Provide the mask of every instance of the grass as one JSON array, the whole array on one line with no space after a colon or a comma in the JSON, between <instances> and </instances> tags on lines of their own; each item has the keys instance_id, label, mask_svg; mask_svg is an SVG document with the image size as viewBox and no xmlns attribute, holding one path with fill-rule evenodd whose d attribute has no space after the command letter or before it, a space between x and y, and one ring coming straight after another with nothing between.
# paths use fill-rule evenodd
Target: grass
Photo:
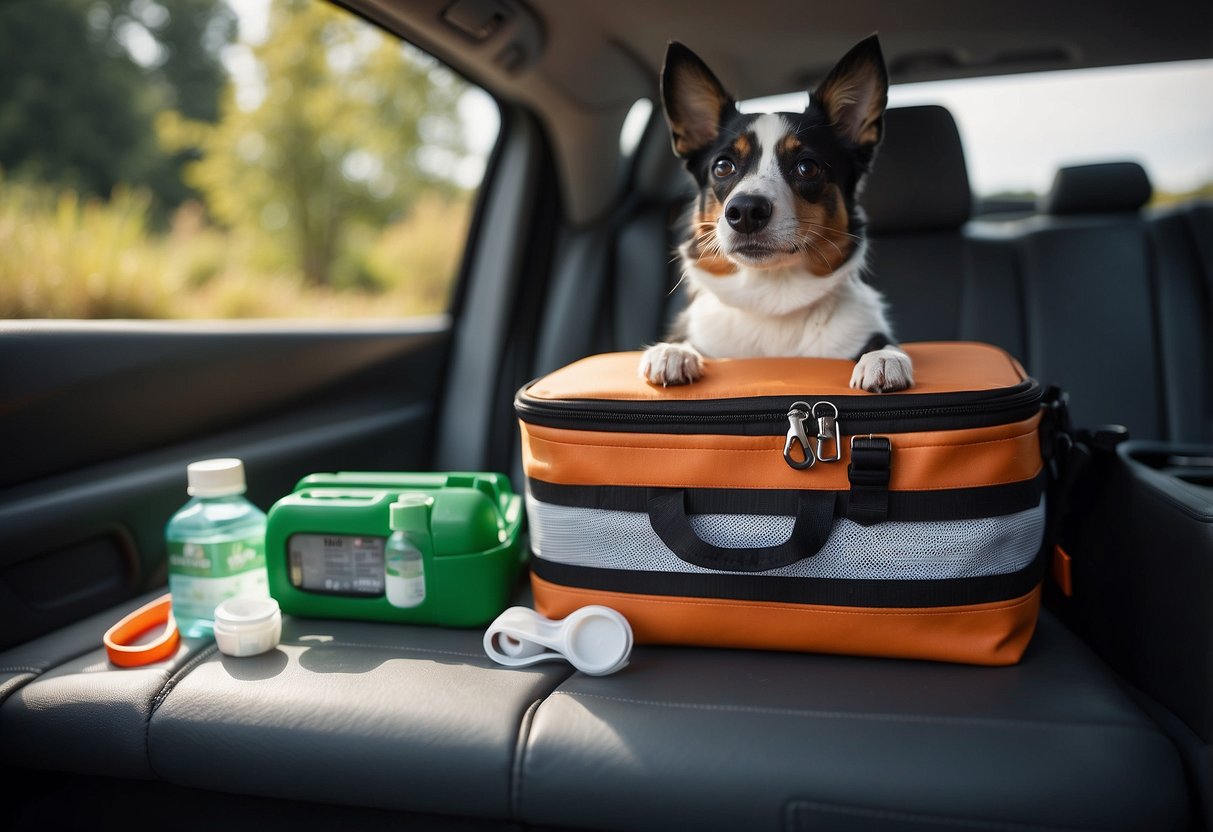
<instances>
[{"instance_id":1,"label":"grass","mask_svg":"<svg viewBox=\"0 0 1213 832\"><path fill-rule=\"evenodd\" d=\"M409 317L445 311L466 238L471 208L470 198L423 197L407 217L382 229L357 229L341 256L342 268L359 276L341 288L306 285L301 274L259 230L221 229L207 223L202 206L188 203L176 212L167 231L155 231L150 224L150 199L145 193L118 187L109 200L82 199L72 192L0 180L0 318L155 318L160 319Z\"/></svg>"}]
</instances>

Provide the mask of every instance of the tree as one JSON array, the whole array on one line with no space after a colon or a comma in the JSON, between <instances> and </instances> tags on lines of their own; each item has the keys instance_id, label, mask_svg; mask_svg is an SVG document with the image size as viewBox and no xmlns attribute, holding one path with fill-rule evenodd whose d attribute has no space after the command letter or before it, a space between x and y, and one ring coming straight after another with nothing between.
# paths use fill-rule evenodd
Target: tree
<instances>
[{"instance_id":1,"label":"tree","mask_svg":"<svg viewBox=\"0 0 1213 832\"><path fill-rule=\"evenodd\" d=\"M225 78L218 52L234 35L234 15L221 0L165 0L164 5L148 0L22 0L0 4L0 165L20 177L40 180L107 197L118 182L149 187L162 207L172 207L190 195L179 174L185 158L168 155L156 141L152 118L165 107L177 107L194 119L214 119Z\"/></svg>"},{"instance_id":2,"label":"tree","mask_svg":"<svg viewBox=\"0 0 1213 832\"><path fill-rule=\"evenodd\" d=\"M242 109L237 93L248 94L230 84L222 100L220 121L212 126L185 121L169 113L159 119L160 134L169 147L196 146L202 157L187 167L186 180L204 194L212 216L232 227L259 228L280 243L311 285L331 283L333 265L356 226L378 226L409 207L423 189L455 189L450 180L426 164L427 156L457 157L463 150L454 105L465 87L430 59L345 13L311 0L283 0L272 5L267 38L253 50L265 90L258 103Z\"/></svg>"}]
</instances>

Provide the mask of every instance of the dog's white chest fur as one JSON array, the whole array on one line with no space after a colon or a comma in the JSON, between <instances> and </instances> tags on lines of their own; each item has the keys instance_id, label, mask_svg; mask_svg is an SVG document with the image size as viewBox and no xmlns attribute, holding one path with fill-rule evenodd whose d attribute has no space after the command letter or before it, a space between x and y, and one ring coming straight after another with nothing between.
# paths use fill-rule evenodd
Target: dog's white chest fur
<instances>
[{"instance_id":1,"label":"dog's white chest fur","mask_svg":"<svg viewBox=\"0 0 1213 832\"><path fill-rule=\"evenodd\" d=\"M697 290L685 318L687 341L704 356L737 358L785 356L855 358L873 334L889 331L880 294L858 278L862 254L842 269L826 277L818 277L796 268L762 271L741 270L721 277L690 267L686 277Z\"/></svg>"}]
</instances>

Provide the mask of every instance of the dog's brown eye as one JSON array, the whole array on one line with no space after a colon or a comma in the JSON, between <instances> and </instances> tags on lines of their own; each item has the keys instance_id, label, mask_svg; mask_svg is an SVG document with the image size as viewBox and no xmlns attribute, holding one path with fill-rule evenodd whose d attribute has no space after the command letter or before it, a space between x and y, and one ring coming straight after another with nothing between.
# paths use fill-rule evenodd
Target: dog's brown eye
<instances>
[{"instance_id":1,"label":"dog's brown eye","mask_svg":"<svg viewBox=\"0 0 1213 832\"><path fill-rule=\"evenodd\" d=\"M796 167L796 172L797 176L803 179L815 179L821 174L821 168L819 164L812 160L801 160Z\"/></svg>"},{"instance_id":2,"label":"dog's brown eye","mask_svg":"<svg viewBox=\"0 0 1213 832\"><path fill-rule=\"evenodd\" d=\"M718 178L723 178L732 175L736 170L735 164L729 158L719 158L713 165L712 171L714 176Z\"/></svg>"}]
</instances>

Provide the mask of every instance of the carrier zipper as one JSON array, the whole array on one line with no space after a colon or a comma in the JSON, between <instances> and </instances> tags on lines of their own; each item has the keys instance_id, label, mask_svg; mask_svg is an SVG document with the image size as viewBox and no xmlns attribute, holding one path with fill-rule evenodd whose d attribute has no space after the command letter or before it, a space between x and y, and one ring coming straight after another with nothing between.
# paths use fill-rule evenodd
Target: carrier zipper
<instances>
[{"instance_id":1,"label":"carrier zipper","mask_svg":"<svg viewBox=\"0 0 1213 832\"><path fill-rule=\"evenodd\" d=\"M660 403L661 410L651 410L655 402L578 400L544 400L528 398L524 387L514 404L522 422L575 429L629 432L670 432L671 426L687 433L741 433L751 435L776 435L786 431L794 445L803 439L807 451L809 437L817 438L820 452L831 440L837 443L843 435L838 425L845 423L850 433L925 431L1015 421L1029 418L1039 410L1041 395L1039 385L1032 379L1006 391L997 391L989 397L955 403L946 401L966 394L924 394L917 397L917 406L900 405L905 396L874 401L869 397L834 398L811 406L799 398L788 404L786 398L762 397L761 408L755 400L672 401ZM791 437L790 411L796 409L804 411L800 432ZM977 425L943 424L972 417ZM811 432L803 427L811 418L818 422ZM841 458L841 448L835 447L830 459Z\"/></svg>"}]
</instances>

